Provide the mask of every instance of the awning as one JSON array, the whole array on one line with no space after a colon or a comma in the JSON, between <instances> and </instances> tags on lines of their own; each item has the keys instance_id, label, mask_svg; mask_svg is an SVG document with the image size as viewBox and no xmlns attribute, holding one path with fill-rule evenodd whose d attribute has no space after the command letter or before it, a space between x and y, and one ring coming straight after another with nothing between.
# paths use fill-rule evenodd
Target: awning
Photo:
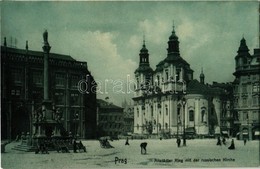
<instances>
[{"instance_id":1,"label":"awning","mask_svg":"<svg viewBox=\"0 0 260 169\"><path fill-rule=\"evenodd\" d=\"M255 131L254 135L260 135L260 131Z\"/></svg>"}]
</instances>

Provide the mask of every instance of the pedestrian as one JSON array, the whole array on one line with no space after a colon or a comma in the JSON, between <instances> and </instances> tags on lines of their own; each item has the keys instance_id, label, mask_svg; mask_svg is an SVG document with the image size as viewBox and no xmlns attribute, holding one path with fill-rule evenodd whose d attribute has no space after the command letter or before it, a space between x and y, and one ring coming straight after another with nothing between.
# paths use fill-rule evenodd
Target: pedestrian
<instances>
[{"instance_id":1,"label":"pedestrian","mask_svg":"<svg viewBox=\"0 0 260 169\"><path fill-rule=\"evenodd\" d=\"M178 147L180 147L181 141L182 140L178 137L176 142Z\"/></svg>"},{"instance_id":2,"label":"pedestrian","mask_svg":"<svg viewBox=\"0 0 260 169\"><path fill-rule=\"evenodd\" d=\"M125 145L131 145L129 143L128 136L126 139Z\"/></svg>"},{"instance_id":3,"label":"pedestrian","mask_svg":"<svg viewBox=\"0 0 260 169\"><path fill-rule=\"evenodd\" d=\"M223 145L226 145L226 140L224 136L222 140Z\"/></svg>"},{"instance_id":4,"label":"pedestrian","mask_svg":"<svg viewBox=\"0 0 260 169\"><path fill-rule=\"evenodd\" d=\"M245 138L244 141L244 145L246 145L247 140Z\"/></svg>"},{"instance_id":5,"label":"pedestrian","mask_svg":"<svg viewBox=\"0 0 260 169\"><path fill-rule=\"evenodd\" d=\"M75 139L74 138L73 147L74 153L77 153L77 144Z\"/></svg>"},{"instance_id":6,"label":"pedestrian","mask_svg":"<svg viewBox=\"0 0 260 169\"><path fill-rule=\"evenodd\" d=\"M217 142L217 144L215 144L221 146L221 142L220 137L218 137Z\"/></svg>"},{"instance_id":7,"label":"pedestrian","mask_svg":"<svg viewBox=\"0 0 260 169\"><path fill-rule=\"evenodd\" d=\"M144 142L140 144L141 150L141 154L146 154L147 151L146 150L147 143L145 142Z\"/></svg>"},{"instance_id":8,"label":"pedestrian","mask_svg":"<svg viewBox=\"0 0 260 169\"><path fill-rule=\"evenodd\" d=\"M231 150L235 149L235 147L234 140L232 139L230 147L227 148Z\"/></svg>"}]
</instances>

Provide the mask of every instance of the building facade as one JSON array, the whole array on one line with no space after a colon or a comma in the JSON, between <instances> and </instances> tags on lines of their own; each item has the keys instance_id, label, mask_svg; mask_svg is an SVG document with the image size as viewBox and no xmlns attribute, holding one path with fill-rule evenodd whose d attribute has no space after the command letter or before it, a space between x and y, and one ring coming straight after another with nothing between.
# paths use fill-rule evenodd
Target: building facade
<instances>
[{"instance_id":1,"label":"building facade","mask_svg":"<svg viewBox=\"0 0 260 169\"><path fill-rule=\"evenodd\" d=\"M174 27L172 33L169 38L168 43L167 55L165 59L158 63L155 70L150 67L149 60L149 54L144 41L144 43L139 55L140 59L139 66L135 71L136 86L134 99L134 133L140 134L174 136L188 132L193 132L194 134L202 136L221 133L220 122L223 106L222 97L226 94L225 91L219 88L214 88L210 85L204 84L205 75L201 71L200 81L193 79L193 71L188 63L181 57L179 49L179 41L174 29Z\"/></svg>"},{"instance_id":2,"label":"building facade","mask_svg":"<svg viewBox=\"0 0 260 169\"><path fill-rule=\"evenodd\" d=\"M120 135L123 133L124 129L124 117L123 108L120 107L108 102L101 99L97 99L97 119L98 133L98 137L106 136L110 136L112 138L118 138L118 135Z\"/></svg>"},{"instance_id":3,"label":"building facade","mask_svg":"<svg viewBox=\"0 0 260 169\"><path fill-rule=\"evenodd\" d=\"M41 109L43 98L44 79L43 65L44 63L43 57L44 53L40 51L35 51L29 50L28 42L26 42L26 49L20 49L8 47L4 39L4 44L1 48L1 103L1 129L2 139L12 139L24 132L28 132L32 133L32 120L37 111L41 111ZM67 132L70 132L74 135L78 135L82 138L94 138L96 131L96 95L95 90L90 91L91 86L94 90L96 84L93 77L89 71L86 62L78 62L69 55L65 55L50 53L49 62L49 83L47 84L49 88L48 93L49 97L53 103L53 107L62 115L61 122ZM83 85L79 86L81 80L88 83L88 88ZM85 92L80 92L78 87L83 88Z\"/></svg>"},{"instance_id":4,"label":"building facade","mask_svg":"<svg viewBox=\"0 0 260 169\"><path fill-rule=\"evenodd\" d=\"M124 129L122 134L125 135L131 135L133 133L134 129L134 105L127 103L126 100L122 103L122 107L124 108L123 113L124 111Z\"/></svg>"},{"instance_id":5,"label":"building facade","mask_svg":"<svg viewBox=\"0 0 260 169\"><path fill-rule=\"evenodd\" d=\"M259 102L259 83L260 77L259 79L260 73L259 74L260 66L260 49L255 49L253 55L250 54L246 42L245 38L242 38L237 54L235 58L236 65L235 72L232 74L235 76L234 85L234 102L235 118L235 122L239 127L239 132L238 137L241 139L258 139L260 134L259 109L260 109Z\"/></svg>"}]
</instances>

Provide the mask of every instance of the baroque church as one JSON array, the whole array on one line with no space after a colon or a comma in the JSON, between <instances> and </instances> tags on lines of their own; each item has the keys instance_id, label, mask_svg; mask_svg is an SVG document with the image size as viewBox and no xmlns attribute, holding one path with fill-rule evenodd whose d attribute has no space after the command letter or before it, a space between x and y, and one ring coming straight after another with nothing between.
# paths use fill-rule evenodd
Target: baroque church
<instances>
[{"instance_id":1,"label":"baroque church","mask_svg":"<svg viewBox=\"0 0 260 169\"><path fill-rule=\"evenodd\" d=\"M184 133L192 133L202 137L221 133L221 132L229 134L230 124L226 122L223 127L222 122L223 114L230 114L230 103L227 91L220 87L215 87L212 85L205 84L203 70L201 72L199 81L193 78L193 71L190 67L190 64L181 56L179 48L179 40L173 27L172 33L169 38L166 58L157 64L155 70L150 67L149 60L149 53L144 40L139 56L140 57L139 66L135 71L135 77L136 83L134 99L134 134L169 136L168 137L181 135Z\"/></svg>"}]
</instances>

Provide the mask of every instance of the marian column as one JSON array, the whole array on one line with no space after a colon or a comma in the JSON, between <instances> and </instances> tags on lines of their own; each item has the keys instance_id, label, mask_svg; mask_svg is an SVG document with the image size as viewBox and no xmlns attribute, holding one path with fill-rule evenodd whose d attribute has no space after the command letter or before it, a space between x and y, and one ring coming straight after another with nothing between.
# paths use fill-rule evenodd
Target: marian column
<instances>
[{"instance_id":1,"label":"marian column","mask_svg":"<svg viewBox=\"0 0 260 169\"><path fill-rule=\"evenodd\" d=\"M44 46L41 48L43 48L44 54L44 101L50 100L49 99L49 54L51 47L48 42L48 33L46 29L44 33L43 32Z\"/></svg>"}]
</instances>

